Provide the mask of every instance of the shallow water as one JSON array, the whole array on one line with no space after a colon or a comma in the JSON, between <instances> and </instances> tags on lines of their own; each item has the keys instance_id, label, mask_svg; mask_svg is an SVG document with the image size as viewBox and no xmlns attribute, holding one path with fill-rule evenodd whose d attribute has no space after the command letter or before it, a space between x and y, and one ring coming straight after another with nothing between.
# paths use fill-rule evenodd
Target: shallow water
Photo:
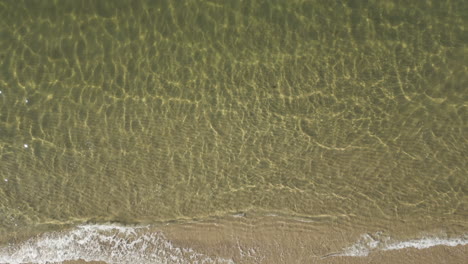
<instances>
[{"instance_id":1,"label":"shallow water","mask_svg":"<svg viewBox=\"0 0 468 264\"><path fill-rule=\"evenodd\" d=\"M441 235L440 239L466 239L468 202L467 131L467 51L465 1L415 1L408 3L374 1L341 3L326 1L193 1L70 1L57 3L20 1L0 4L0 233L0 243L17 245L41 232L64 232L82 225L111 223L144 225L182 224L232 215L283 216L286 223L300 219L313 229L329 228L358 234L341 243L350 246L363 234L385 231L397 242Z\"/></svg>"}]
</instances>

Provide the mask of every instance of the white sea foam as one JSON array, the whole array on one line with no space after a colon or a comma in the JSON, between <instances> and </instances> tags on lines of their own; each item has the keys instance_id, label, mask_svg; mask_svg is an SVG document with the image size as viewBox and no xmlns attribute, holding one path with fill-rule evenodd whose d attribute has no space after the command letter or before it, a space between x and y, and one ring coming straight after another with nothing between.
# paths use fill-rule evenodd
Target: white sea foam
<instances>
[{"instance_id":1,"label":"white sea foam","mask_svg":"<svg viewBox=\"0 0 468 264\"><path fill-rule=\"evenodd\" d=\"M152 263L235 263L229 259L213 258L196 252L189 248L182 248L174 245L159 232L151 232L148 227L126 227L114 225L82 225L68 231L47 233L18 244L0 248L0 263L16 264L23 263L59 263L64 261L81 259L87 261L103 261L107 263L123 264L132 263Z\"/></svg>"},{"instance_id":2,"label":"white sea foam","mask_svg":"<svg viewBox=\"0 0 468 264\"><path fill-rule=\"evenodd\" d=\"M344 249L342 252L328 255L329 256L368 256L372 252L380 250L383 251L397 250L401 249L410 248L423 249L435 246L449 246L468 245L468 235L461 237L455 238L433 237L423 237L416 239L405 241L395 241L388 236L385 236L378 232L374 234L366 234L362 235L360 240L351 246Z\"/></svg>"}]
</instances>

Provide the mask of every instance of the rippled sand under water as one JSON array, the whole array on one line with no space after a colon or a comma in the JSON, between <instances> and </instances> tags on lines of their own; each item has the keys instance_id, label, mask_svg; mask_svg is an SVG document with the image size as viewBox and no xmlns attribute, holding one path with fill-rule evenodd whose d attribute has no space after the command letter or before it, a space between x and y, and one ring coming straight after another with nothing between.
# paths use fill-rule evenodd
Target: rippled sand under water
<instances>
[{"instance_id":1,"label":"rippled sand under water","mask_svg":"<svg viewBox=\"0 0 468 264\"><path fill-rule=\"evenodd\" d=\"M367 261L409 258L456 263L466 252L468 193L467 95L466 0L388 1L255 0L249 1L94 1L2 1L0 7L0 245L3 262L42 261L83 258L104 260L110 263L129 263L131 258L149 262L185 262L190 261L255 263Z\"/></svg>"}]
</instances>

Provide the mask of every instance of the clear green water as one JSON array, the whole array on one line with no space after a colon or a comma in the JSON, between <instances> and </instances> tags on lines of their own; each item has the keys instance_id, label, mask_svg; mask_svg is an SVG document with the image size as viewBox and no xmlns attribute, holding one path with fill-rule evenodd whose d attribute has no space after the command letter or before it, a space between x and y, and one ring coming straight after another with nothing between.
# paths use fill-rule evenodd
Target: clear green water
<instances>
[{"instance_id":1,"label":"clear green water","mask_svg":"<svg viewBox=\"0 0 468 264\"><path fill-rule=\"evenodd\" d=\"M365 226L420 222L422 229L435 224L462 235L467 230L468 192L468 141L467 2L462 0L404 1L193 1L1 1L0 10L0 235L4 237L21 231L86 222L153 222L231 214L241 211L270 212Z\"/></svg>"}]
</instances>

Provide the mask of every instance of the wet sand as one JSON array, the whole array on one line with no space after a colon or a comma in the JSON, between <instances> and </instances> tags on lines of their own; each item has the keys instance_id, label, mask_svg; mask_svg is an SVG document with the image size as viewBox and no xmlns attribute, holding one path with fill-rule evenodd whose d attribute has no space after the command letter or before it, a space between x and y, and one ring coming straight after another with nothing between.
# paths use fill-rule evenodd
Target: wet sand
<instances>
[{"instance_id":1,"label":"wet sand","mask_svg":"<svg viewBox=\"0 0 468 264\"><path fill-rule=\"evenodd\" d=\"M278 217L273 220L257 219L252 219L244 217L232 217L218 221L209 221L180 224L167 224L154 229L162 232L167 240L171 242L175 247L192 249L196 252L214 259L230 259L235 263L266 263L270 264L291 263L328 263L332 264L349 263L447 263L462 263L468 257L468 245L451 247L447 246L436 246L424 249L408 248L396 250L372 250L368 256L357 257L345 256L338 256L346 248L356 243L365 231L363 228L353 228L349 226L344 229L342 225L326 224L314 222L294 221L288 221ZM80 263L105 263L101 262L69 261L65 264Z\"/></svg>"},{"instance_id":2,"label":"wet sand","mask_svg":"<svg viewBox=\"0 0 468 264\"><path fill-rule=\"evenodd\" d=\"M339 228L321 227L314 229L309 224L297 223L287 224L281 225L261 225L240 227L240 225L228 227L205 226L205 227L193 226L182 229L175 229L164 231L168 239L176 245L184 247L190 247L196 251L211 256L219 256L233 259L235 263L350 263L462 263L468 257L468 246L449 247L445 246L437 246L425 249L410 248L398 250L372 252L366 257L333 256L356 242L361 234L360 231L340 230Z\"/></svg>"},{"instance_id":3,"label":"wet sand","mask_svg":"<svg viewBox=\"0 0 468 264\"><path fill-rule=\"evenodd\" d=\"M379 263L385 264L404 263L412 263L439 264L443 263L450 264L457 264L462 263L466 260L468 252L468 246L447 247L445 246L437 246L427 249L405 249L394 251L378 252L366 257L337 257L321 259L322 258L313 258L302 255L290 255L284 258L280 259L277 258L279 254L272 253L268 258L258 262L251 260L240 261L237 263L309 263L350 264ZM105 262L91 261L93 262L79 261L67 261L63 264L105 264Z\"/></svg>"}]
</instances>

